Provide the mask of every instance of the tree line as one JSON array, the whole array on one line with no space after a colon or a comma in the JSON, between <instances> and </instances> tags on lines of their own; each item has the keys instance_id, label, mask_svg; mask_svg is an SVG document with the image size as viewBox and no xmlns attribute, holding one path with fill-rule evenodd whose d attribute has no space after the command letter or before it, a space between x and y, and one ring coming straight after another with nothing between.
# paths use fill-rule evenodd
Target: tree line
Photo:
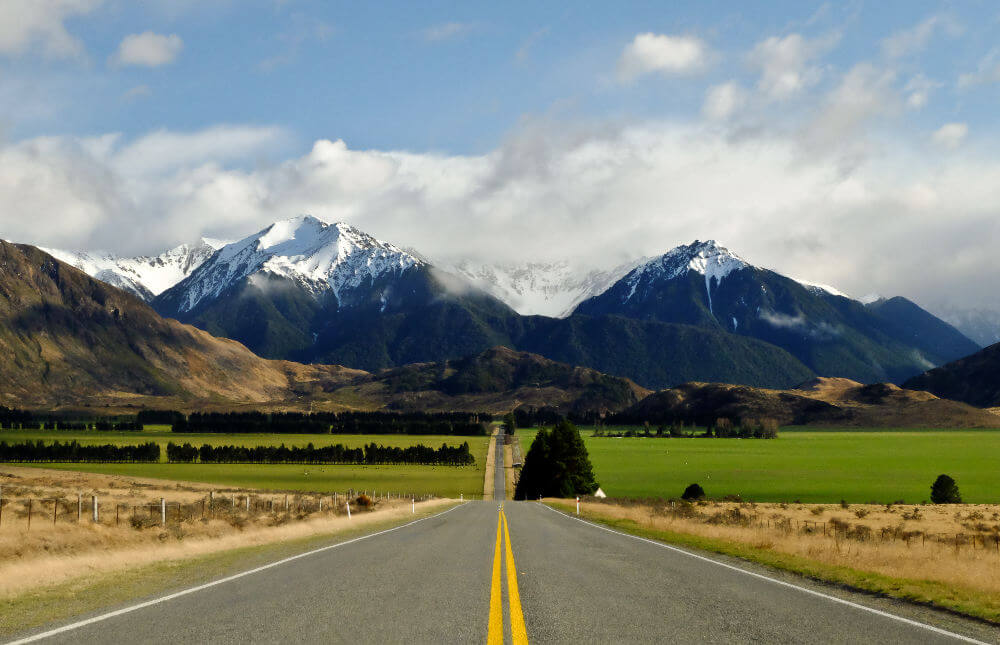
<instances>
[{"instance_id":1,"label":"tree line","mask_svg":"<svg viewBox=\"0 0 1000 645\"><path fill-rule=\"evenodd\" d=\"M142 431L142 426L135 417L107 417L92 419L70 418L49 413L35 413L27 410L13 409L0 406L0 429L9 430L67 430L74 431L85 430L108 431Z\"/></svg>"},{"instance_id":2,"label":"tree line","mask_svg":"<svg viewBox=\"0 0 1000 645\"><path fill-rule=\"evenodd\" d=\"M659 425L654 431L648 422L641 427L622 430L608 430L601 426L595 427L593 437L622 437L667 438L730 438L753 439L777 439L779 427L776 420L768 418L757 419L751 418L741 420L739 424L734 424L729 418L720 418L700 432L693 426L687 426L676 421L669 425Z\"/></svg>"},{"instance_id":3,"label":"tree line","mask_svg":"<svg viewBox=\"0 0 1000 645\"><path fill-rule=\"evenodd\" d=\"M270 446L237 446L233 445L215 446L204 444L199 448L187 443L180 445L170 442L167 447L167 458L169 462L184 463L255 463L280 464L287 463L368 465L373 464L401 464L458 466L473 465L476 461L471 454L468 442L453 447L446 444L437 449L420 444L403 448L370 443L363 448L348 448L341 444L317 447L310 443L304 447Z\"/></svg>"},{"instance_id":4,"label":"tree line","mask_svg":"<svg viewBox=\"0 0 1000 645\"><path fill-rule=\"evenodd\" d=\"M185 416L177 412L172 423L172 431L178 433L257 433L280 434L284 433L305 434L386 434L472 436L483 436L488 434L488 425L493 415L483 414L457 413L342 412L338 413L327 412L315 413L285 412L266 413L260 412L231 412L227 413L195 413Z\"/></svg>"},{"instance_id":5,"label":"tree line","mask_svg":"<svg viewBox=\"0 0 1000 645\"><path fill-rule=\"evenodd\" d=\"M82 445L76 441L62 443L58 441L48 444L40 440L10 444L0 441L0 462L78 462L115 463L158 462L160 458L160 446L152 442L136 445L116 445L112 444L96 445Z\"/></svg>"}]
</instances>

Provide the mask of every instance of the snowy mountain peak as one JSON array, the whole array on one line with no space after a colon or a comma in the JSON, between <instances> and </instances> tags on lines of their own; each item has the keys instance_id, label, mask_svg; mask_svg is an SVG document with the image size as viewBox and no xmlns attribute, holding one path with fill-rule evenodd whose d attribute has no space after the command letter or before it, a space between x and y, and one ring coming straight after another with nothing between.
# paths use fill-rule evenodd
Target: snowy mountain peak
<instances>
[{"instance_id":1,"label":"snowy mountain peak","mask_svg":"<svg viewBox=\"0 0 1000 645\"><path fill-rule=\"evenodd\" d=\"M41 249L54 257L83 271L89 275L147 300L151 299L179 282L189 275L210 257L226 242L219 240L203 238L194 243L181 245L155 256L120 257L110 253L62 250L58 249Z\"/></svg>"},{"instance_id":2,"label":"snowy mountain peak","mask_svg":"<svg viewBox=\"0 0 1000 645\"><path fill-rule=\"evenodd\" d=\"M711 289L713 285L718 286L724 278L734 271L750 267L749 263L713 240L703 241L695 240L693 243L676 247L665 254L638 267L627 276L629 289L621 302L626 302L632 298L641 284L656 279L673 279L692 272L704 275L706 291L709 295L709 306L711 307Z\"/></svg>"},{"instance_id":3,"label":"snowy mountain peak","mask_svg":"<svg viewBox=\"0 0 1000 645\"><path fill-rule=\"evenodd\" d=\"M399 274L415 266L424 265L423 261L395 246L381 241L343 222L330 224L309 215L304 215L276 222L252 235L223 247L207 262L177 287L183 292L177 307L182 312L190 311L205 299L217 297L230 286L243 279L263 273L288 279L301 285L315 297L329 292L340 302L342 290L360 286L369 280L373 281L389 273Z\"/></svg>"}]
</instances>

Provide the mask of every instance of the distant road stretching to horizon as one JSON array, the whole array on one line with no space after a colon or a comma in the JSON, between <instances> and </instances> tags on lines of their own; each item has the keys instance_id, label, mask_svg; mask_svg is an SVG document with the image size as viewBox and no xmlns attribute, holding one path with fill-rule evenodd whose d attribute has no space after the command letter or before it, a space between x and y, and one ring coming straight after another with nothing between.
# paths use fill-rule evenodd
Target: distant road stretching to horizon
<instances>
[{"instance_id":1,"label":"distant road stretching to horizon","mask_svg":"<svg viewBox=\"0 0 1000 645\"><path fill-rule=\"evenodd\" d=\"M838 592L835 599L826 588L770 575L623 534L573 518L536 502L504 502L503 467L497 469L496 500L468 503L397 528L333 545L189 590L77 618L73 623L43 627L15 642L76 643L513 643L610 643L633 642L678 643L933 643L1000 642L1000 635L984 625L952 618L945 629L928 624L934 612L904 605L901 617L865 595ZM497 442L497 464L502 465L502 443Z\"/></svg>"}]
</instances>

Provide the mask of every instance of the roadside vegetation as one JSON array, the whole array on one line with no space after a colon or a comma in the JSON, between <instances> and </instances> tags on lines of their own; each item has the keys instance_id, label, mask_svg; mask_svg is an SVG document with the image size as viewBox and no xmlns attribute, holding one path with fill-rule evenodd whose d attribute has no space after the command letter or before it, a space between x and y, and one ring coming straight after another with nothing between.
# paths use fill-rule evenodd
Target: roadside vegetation
<instances>
[{"instance_id":1,"label":"roadside vegetation","mask_svg":"<svg viewBox=\"0 0 1000 645\"><path fill-rule=\"evenodd\" d=\"M581 515L627 532L673 544L729 555L822 580L924 604L933 605L1000 624L1000 505L945 505L765 504L746 502L665 500L608 500L587 499L581 503ZM574 512L574 505L553 499L548 503L567 512Z\"/></svg>"},{"instance_id":2,"label":"roadside vegetation","mask_svg":"<svg viewBox=\"0 0 1000 645\"><path fill-rule=\"evenodd\" d=\"M7 466L0 469L0 489L6 502L0 526L0 635L9 635L26 628L115 603L251 567L260 560L272 560L310 547L310 543L332 541L410 521L447 508L453 501L430 498L411 507L411 499L357 490L347 495L287 494L283 491L213 487L191 482L175 483L158 480ZM94 523L88 507L80 521L76 520L77 493L84 491L85 505L94 494L101 503L100 522ZM34 498L37 515L28 529L23 501ZM60 500L64 506L54 523L52 518L52 500ZM166 524L161 524L160 498L168 500ZM346 504L351 505L351 518L347 516Z\"/></svg>"}]
</instances>

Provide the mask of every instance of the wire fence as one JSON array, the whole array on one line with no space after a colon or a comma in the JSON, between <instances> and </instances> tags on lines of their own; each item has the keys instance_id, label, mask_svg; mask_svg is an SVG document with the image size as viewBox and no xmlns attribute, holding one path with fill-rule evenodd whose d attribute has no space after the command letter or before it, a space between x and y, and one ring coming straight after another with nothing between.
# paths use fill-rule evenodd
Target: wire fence
<instances>
[{"instance_id":1,"label":"wire fence","mask_svg":"<svg viewBox=\"0 0 1000 645\"><path fill-rule=\"evenodd\" d=\"M379 504L393 502L414 504L438 497L433 494L359 490L350 489L342 493L336 492L322 495L295 493L287 494L211 491L196 500L174 501L164 498L140 502L102 501L99 495L77 493L75 497L65 495L47 496L5 496L0 489L0 530L30 530L44 524L55 526L87 523L108 526L128 526L140 528L196 520L226 519L230 521L254 519L269 515L300 519L319 514L330 515L349 515L353 512L372 510ZM460 499L480 499L482 494L464 495Z\"/></svg>"}]
</instances>

